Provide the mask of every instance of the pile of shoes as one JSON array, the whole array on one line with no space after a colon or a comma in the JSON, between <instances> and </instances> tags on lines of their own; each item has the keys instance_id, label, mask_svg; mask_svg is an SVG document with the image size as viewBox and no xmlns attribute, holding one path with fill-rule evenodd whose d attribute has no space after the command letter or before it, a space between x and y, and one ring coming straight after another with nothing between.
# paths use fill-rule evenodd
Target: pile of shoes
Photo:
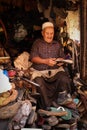
<instances>
[{"instance_id":1,"label":"pile of shoes","mask_svg":"<svg viewBox=\"0 0 87 130\"><path fill-rule=\"evenodd\" d=\"M43 121L39 123L40 127L44 128L44 130L51 130L52 127L53 129L53 127L57 129L60 128L72 128L72 130L76 130L73 128L77 127L77 117L78 113L76 116L75 112L72 111L72 112L67 108L60 106L58 108L52 107L47 108L47 110L39 109L38 112L39 116L40 114L40 118L38 119L43 119L40 121Z\"/></svg>"}]
</instances>

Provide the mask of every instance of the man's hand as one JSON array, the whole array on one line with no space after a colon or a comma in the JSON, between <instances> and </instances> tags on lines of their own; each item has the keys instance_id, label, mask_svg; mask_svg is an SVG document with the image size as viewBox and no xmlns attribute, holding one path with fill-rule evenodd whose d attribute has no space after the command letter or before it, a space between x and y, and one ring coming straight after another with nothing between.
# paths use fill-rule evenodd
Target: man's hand
<instances>
[{"instance_id":1,"label":"man's hand","mask_svg":"<svg viewBox=\"0 0 87 130\"><path fill-rule=\"evenodd\" d=\"M56 58L49 58L47 59L46 60L46 64L49 66L54 66L56 63Z\"/></svg>"}]
</instances>

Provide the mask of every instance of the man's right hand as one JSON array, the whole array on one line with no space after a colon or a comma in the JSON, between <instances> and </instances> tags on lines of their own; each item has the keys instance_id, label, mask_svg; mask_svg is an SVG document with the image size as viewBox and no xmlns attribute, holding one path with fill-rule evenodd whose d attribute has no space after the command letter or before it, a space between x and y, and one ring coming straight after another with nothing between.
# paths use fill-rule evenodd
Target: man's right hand
<instances>
[{"instance_id":1,"label":"man's right hand","mask_svg":"<svg viewBox=\"0 0 87 130\"><path fill-rule=\"evenodd\" d=\"M54 66L56 63L56 58L49 58L47 59L46 60L46 64L49 66Z\"/></svg>"}]
</instances>

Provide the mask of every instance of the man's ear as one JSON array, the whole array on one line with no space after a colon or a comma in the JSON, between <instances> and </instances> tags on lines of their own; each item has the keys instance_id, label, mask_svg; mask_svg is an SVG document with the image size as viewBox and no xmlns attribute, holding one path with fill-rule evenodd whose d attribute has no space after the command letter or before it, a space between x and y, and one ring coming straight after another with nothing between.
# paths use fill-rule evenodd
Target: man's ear
<instances>
[{"instance_id":1,"label":"man's ear","mask_svg":"<svg viewBox=\"0 0 87 130\"><path fill-rule=\"evenodd\" d=\"M41 32L41 33L43 37L43 29Z\"/></svg>"}]
</instances>

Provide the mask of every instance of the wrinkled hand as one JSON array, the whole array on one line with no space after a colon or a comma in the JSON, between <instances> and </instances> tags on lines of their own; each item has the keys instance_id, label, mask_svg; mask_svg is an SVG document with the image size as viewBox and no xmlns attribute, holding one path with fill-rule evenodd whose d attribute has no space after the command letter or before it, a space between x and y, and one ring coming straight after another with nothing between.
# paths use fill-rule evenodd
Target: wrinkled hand
<instances>
[{"instance_id":1,"label":"wrinkled hand","mask_svg":"<svg viewBox=\"0 0 87 130\"><path fill-rule=\"evenodd\" d=\"M45 60L47 61L46 62L48 66L54 66L56 63L56 58L49 58Z\"/></svg>"}]
</instances>

